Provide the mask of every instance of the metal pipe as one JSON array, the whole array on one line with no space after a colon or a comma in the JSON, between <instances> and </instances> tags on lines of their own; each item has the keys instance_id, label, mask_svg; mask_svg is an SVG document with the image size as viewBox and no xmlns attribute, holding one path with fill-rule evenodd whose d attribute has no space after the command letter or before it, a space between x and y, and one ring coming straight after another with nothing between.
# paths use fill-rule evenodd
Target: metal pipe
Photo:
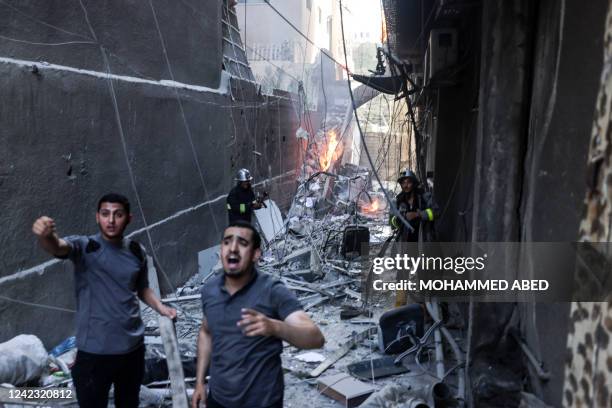
<instances>
[{"instance_id":1,"label":"metal pipe","mask_svg":"<svg viewBox=\"0 0 612 408\"><path fill-rule=\"evenodd\" d=\"M463 402L465 402L466 391L465 382L466 381L465 374L465 370L463 354L460 349L452 335L446 327L440 326L440 331L450 345L458 364L461 364L458 368L458 393L457 398ZM437 307L437 301L432 299L432 303L428 302L426 304L427 309L431 316L435 318L433 314L434 310L432 304L434 301Z\"/></svg>"},{"instance_id":2,"label":"metal pipe","mask_svg":"<svg viewBox=\"0 0 612 408\"><path fill-rule=\"evenodd\" d=\"M443 379L445 372L444 361L444 357L442 343L442 338L439 327L434 330L434 338L436 361L436 374L439 379ZM432 299L430 302L426 302L426 306L428 311L435 322L439 322L441 320L437 301Z\"/></svg>"}]
</instances>

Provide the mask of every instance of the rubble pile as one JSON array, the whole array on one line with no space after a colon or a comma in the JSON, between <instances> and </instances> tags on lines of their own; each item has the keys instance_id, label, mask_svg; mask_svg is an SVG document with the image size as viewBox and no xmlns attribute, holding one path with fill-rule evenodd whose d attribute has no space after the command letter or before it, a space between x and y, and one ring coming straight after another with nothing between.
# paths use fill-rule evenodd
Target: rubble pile
<instances>
[{"instance_id":1,"label":"rubble pile","mask_svg":"<svg viewBox=\"0 0 612 408\"><path fill-rule=\"evenodd\" d=\"M425 305L415 304L395 308L389 296L374 296L365 289L372 257L387 251L393 231L387 226L388 206L381 188L372 184L369 170L346 164L335 172L316 172L302 179L287 216L283 218L275 204L269 200L266 208L256 211L257 222L264 238L264 251L258 267L260 272L275 276L296 293L304 309L320 327L326 339L324 349L306 353L286 343L281 357L285 373L285 407L319 406L408 407L436 407L457 406L455 397L463 386L463 333L459 330L450 331L441 324L435 303ZM175 327L184 381L188 395L192 394L195 378L197 337L202 318L200 285L222 270L220 260L216 265L195 275L182 287L161 301L179 311ZM142 313L145 324L146 370L141 392L141 406L172 406L171 377L163 340L163 328L155 312L142 303ZM28 369L36 372L29 385L54 386L71 386L70 371L75 355L74 338L69 338L43 358L39 366Z\"/></svg>"}]
</instances>

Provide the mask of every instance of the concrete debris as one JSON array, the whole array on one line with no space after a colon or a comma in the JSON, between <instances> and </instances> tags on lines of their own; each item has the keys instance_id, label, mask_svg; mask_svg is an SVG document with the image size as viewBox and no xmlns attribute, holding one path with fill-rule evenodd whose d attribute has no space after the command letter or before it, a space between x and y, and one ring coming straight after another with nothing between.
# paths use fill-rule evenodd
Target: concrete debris
<instances>
[{"instance_id":1,"label":"concrete debris","mask_svg":"<svg viewBox=\"0 0 612 408\"><path fill-rule=\"evenodd\" d=\"M420 347L420 358L407 358L395 364L395 356L386 356L379 348L379 318L393 307L393 299L365 294L362 284L367 258L387 247L392 232L388 227L384 204L373 205L380 191L371 191L368 172L355 166L341 167L337 173L320 172L303 177L285 221L273 225L258 219L266 240L258 266L260 272L274 276L295 292L304 309L321 328L327 340L324 350L305 352L288 345L284 347L281 357L285 374L285 407L302 407L307 400L310 406L338 406L337 400L345 406L356 406L371 394L376 395L387 386L397 387L398 395L410 390L422 389L432 382L430 373L435 372L434 348L431 341ZM173 294L162 300L178 309L178 319L175 326L181 358L188 356L194 358L198 332L202 317L200 291L201 283L222 270L217 247L200 252L200 271ZM370 252L345 257L342 250L346 226L359 226L357 230L368 231ZM147 328L146 347L160 350L162 343L157 315L145 307L143 317ZM423 308L407 307L419 315L389 332L390 341L407 333L413 325L412 335L423 335ZM148 388L168 387L168 375L149 379ZM383 406L416 406L423 401L429 404L426 398L414 396L410 401L405 398L401 403L410 405L378 405ZM456 385L459 369L451 369L445 381ZM164 400L146 397L162 406L171 406L169 395L163 394ZM183 361L184 376L191 377L192 373ZM390 322L396 313L391 312L382 320ZM329 377L343 380L338 383L329 381ZM184 378L185 384L191 384L191 378ZM452 361L448 366L456 366L458 362ZM285 229L276 229L281 224Z\"/></svg>"},{"instance_id":2,"label":"concrete debris","mask_svg":"<svg viewBox=\"0 0 612 408\"><path fill-rule=\"evenodd\" d=\"M357 333L353 333L351 339L345 343L331 354L329 357L316 368L310 372L310 377L317 377L330 367L330 366L336 362L348 353L357 343L366 339L375 334L376 334L376 329L369 328L363 332Z\"/></svg>"},{"instance_id":3,"label":"concrete debris","mask_svg":"<svg viewBox=\"0 0 612 408\"><path fill-rule=\"evenodd\" d=\"M347 408L359 406L364 401L375 391L375 388L346 374L336 374L319 379L317 386L320 392L338 401Z\"/></svg>"},{"instance_id":4,"label":"concrete debris","mask_svg":"<svg viewBox=\"0 0 612 408\"><path fill-rule=\"evenodd\" d=\"M315 352L307 352L294 356L295 359L308 363L319 363L324 361L325 360L325 356L319 353Z\"/></svg>"},{"instance_id":5,"label":"concrete debris","mask_svg":"<svg viewBox=\"0 0 612 408\"><path fill-rule=\"evenodd\" d=\"M371 395L361 406L363 408L432 408L448 408L457 406L457 401L451 396L451 392L448 386L433 377L428 377L415 382L414 386L409 387L394 385L389 385L384 387L379 391Z\"/></svg>"},{"instance_id":6,"label":"concrete debris","mask_svg":"<svg viewBox=\"0 0 612 408\"><path fill-rule=\"evenodd\" d=\"M169 379L169 373L166 355L159 336L160 343L147 343L145 358L145 371L143 380L143 384L148 384L166 381ZM179 343L179 352L181 363L185 377L191 377L195 376L196 370L196 355L185 345Z\"/></svg>"},{"instance_id":7,"label":"concrete debris","mask_svg":"<svg viewBox=\"0 0 612 408\"><path fill-rule=\"evenodd\" d=\"M285 234L285 227L281 212L279 208L275 202L269 199L264 201L265 206L260 209L255 210L254 213L264 239L267 242L273 241L276 237Z\"/></svg>"},{"instance_id":8,"label":"concrete debris","mask_svg":"<svg viewBox=\"0 0 612 408\"><path fill-rule=\"evenodd\" d=\"M406 388L396 385L387 385L377 392L370 395L360 407L365 408L427 408L428 406L426 402L420 398L414 396L407 392Z\"/></svg>"},{"instance_id":9,"label":"concrete debris","mask_svg":"<svg viewBox=\"0 0 612 408\"><path fill-rule=\"evenodd\" d=\"M206 249L198 253L198 268L199 266L198 274L193 277L185 286L189 286L192 284L197 284L207 277L219 263L220 259L220 245L216 245Z\"/></svg>"}]
</instances>

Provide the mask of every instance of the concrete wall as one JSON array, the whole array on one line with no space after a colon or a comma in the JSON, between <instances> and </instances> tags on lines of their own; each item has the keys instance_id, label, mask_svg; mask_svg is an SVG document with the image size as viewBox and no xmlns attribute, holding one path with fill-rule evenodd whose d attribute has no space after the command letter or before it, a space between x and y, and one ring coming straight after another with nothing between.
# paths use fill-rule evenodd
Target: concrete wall
<instances>
[{"instance_id":1,"label":"concrete wall","mask_svg":"<svg viewBox=\"0 0 612 408\"><path fill-rule=\"evenodd\" d=\"M152 0L170 63L166 60L148 2L135 2L115 11L96 2L84 2L90 22L99 40L96 44L40 46L14 41L0 41L0 124L0 229L5 232L0 238L0 342L20 333L35 333L49 346L71 334L73 313L39 306L74 309L73 288L70 263L52 261L39 249L30 228L35 217L45 214L55 217L60 235L96 233L95 206L99 197L110 190L124 193L130 198L135 218L127 233L144 244L161 265L160 282L165 293L198 271L197 252L216 244L226 220L224 197L238 168L250 167L258 183L269 179L266 187L273 199L286 202L293 189L298 156L295 134L298 121L290 95L270 97L258 95L255 85L221 76L220 20L207 20L203 15L218 16L221 5L215 2L169 4ZM67 26L80 35L88 35L85 11L76 3L70 6L35 2L12 2L0 5L0 35L18 40L56 42L71 40L75 36L64 33ZM113 59L112 54L120 55L123 65ZM116 76L104 77L109 68ZM135 30L134 20L145 30ZM39 58L53 63L40 65Z\"/></svg>"},{"instance_id":2,"label":"concrete wall","mask_svg":"<svg viewBox=\"0 0 612 408\"><path fill-rule=\"evenodd\" d=\"M218 0L207 0L195 2L176 2L169 0L106 2L91 0L67 4L60 0L36 1L30 0L24 1L8 0L0 4L0 46L1 56L37 61L42 61L97 71L157 79L174 77L176 81L197 85L217 87L220 76L219 68L221 59L220 24L221 6ZM108 67L100 52L101 48L105 50L108 58ZM171 75L166 60L166 54L172 70Z\"/></svg>"}]
</instances>

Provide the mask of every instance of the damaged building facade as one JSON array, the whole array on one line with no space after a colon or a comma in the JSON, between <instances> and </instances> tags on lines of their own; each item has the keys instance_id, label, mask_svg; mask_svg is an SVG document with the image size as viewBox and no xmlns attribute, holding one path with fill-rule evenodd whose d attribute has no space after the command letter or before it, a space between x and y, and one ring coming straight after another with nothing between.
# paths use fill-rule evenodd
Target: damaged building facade
<instances>
[{"instance_id":1,"label":"damaged building facade","mask_svg":"<svg viewBox=\"0 0 612 408\"><path fill-rule=\"evenodd\" d=\"M418 150L420 175L433 175L435 196L444 209L436 226L439 241L558 242L610 242L610 188L609 85L610 3L606 1L583 2L571 1L387 1L383 1L389 37L388 49L419 89L410 99L416 112L421 140ZM551 406L612 406L612 378L609 368L610 347L609 308L607 303L499 304L470 303L464 313L470 323L467 360L473 406L518 406L522 391L528 390ZM511 334L516 329L532 351L537 363L531 364ZM610 259L609 249L601 255ZM576 285L585 284L577 277Z\"/></svg>"}]
</instances>

